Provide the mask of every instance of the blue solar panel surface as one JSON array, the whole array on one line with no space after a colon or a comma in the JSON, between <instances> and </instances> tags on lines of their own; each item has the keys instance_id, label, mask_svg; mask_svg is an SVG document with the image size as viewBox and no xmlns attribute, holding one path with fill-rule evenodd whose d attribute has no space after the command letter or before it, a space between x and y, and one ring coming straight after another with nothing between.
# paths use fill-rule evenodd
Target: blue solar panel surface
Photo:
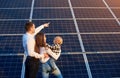
<instances>
[{"instance_id":1,"label":"blue solar panel surface","mask_svg":"<svg viewBox=\"0 0 120 78\"><path fill-rule=\"evenodd\" d=\"M1 45L0 50L0 54L4 54L13 53L17 54L18 53L23 53L22 40L22 36L0 36L0 47Z\"/></svg>"},{"instance_id":2,"label":"blue solar panel surface","mask_svg":"<svg viewBox=\"0 0 120 78\"><path fill-rule=\"evenodd\" d=\"M97 8L93 9L85 8L87 9L83 8L74 8L74 11L76 18L113 18L113 17L107 8L103 9L97 9L99 8L95 9Z\"/></svg>"},{"instance_id":3,"label":"blue solar panel surface","mask_svg":"<svg viewBox=\"0 0 120 78\"><path fill-rule=\"evenodd\" d=\"M120 76L120 53L115 54L113 53L111 54L87 54L87 55L89 62L91 70L93 77L94 78L119 78Z\"/></svg>"},{"instance_id":4,"label":"blue solar panel surface","mask_svg":"<svg viewBox=\"0 0 120 78\"><path fill-rule=\"evenodd\" d=\"M32 0L27 1L29 0L0 0L0 8L19 8L23 7L21 8L25 7L23 8L31 7Z\"/></svg>"},{"instance_id":5,"label":"blue solar panel surface","mask_svg":"<svg viewBox=\"0 0 120 78\"><path fill-rule=\"evenodd\" d=\"M85 35L82 35L83 43L85 47L85 50L91 52L106 51L119 51L120 50L119 45L120 47L120 41L119 43L120 38L120 34L111 34L113 35L109 34L89 34Z\"/></svg>"},{"instance_id":6,"label":"blue solar panel surface","mask_svg":"<svg viewBox=\"0 0 120 78\"><path fill-rule=\"evenodd\" d=\"M0 13L1 13L0 15L0 19L29 19L30 13L30 9L0 9Z\"/></svg>"},{"instance_id":7,"label":"blue solar panel surface","mask_svg":"<svg viewBox=\"0 0 120 78\"><path fill-rule=\"evenodd\" d=\"M48 19L52 18L50 19L55 18L72 18L71 12L70 9L66 9L62 8L61 10L61 8L59 9L53 8L55 9L34 9L33 15L33 19Z\"/></svg>"},{"instance_id":8,"label":"blue solar panel surface","mask_svg":"<svg viewBox=\"0 0 120 78\"><path fill-rule=\"evenodd\" d=\"M0 23L0 34L21 34L25 33L24 24L29 20L16 20L18 21L14 20L13 21L5 20L6 21L1 20Z\"/></svg>"},{"instance_id":9,"label":"blue solar panel surface","mask_svg":"<svg viewBox=\"0 0 120 78\"><path fill-rule=\"evenodd\" d=\"M21 74L22 67L23 57L24 56L20 56L14 55L16 56L11 56L7 55L9 56L0 56L0 78L20 78Z\"/></svg>"},{"instance_id":10,"label":"blue solar panel surface","mask_svg":"<svg viewBox=\"0 0 120 78\"><path fill-rule=\"evenodd\" d=\"M119 47L120 45L120 0L28 0L0 0L0 78L20 78L22 73L23 73L22 68L23 56L24 51L22 47L22 34L25 33L24 27L25 23L29 21L30 20L35 23L36 27L37 27L44 23L49 22L50 22L50 27L42 30L42 32L46 33L47 39L48 44L53 44L53 40L55 36L59 35L62 36L64 41L62 47L62 54L59 60L57 61L56 62L62 73L64 78L115 78L119 78L120 76L120 59L119 61L120 49ZM40 69L37 78L41 78L41 66L40 64ZM54 76L50 76L50 78L54 78ZM20 52L22 55L19 55Z\"/></svg>"},{"instance_id":11,"label":"blue solar panel surface","mask_svg":"<svg viewBox=\"0 0 120 78\"><path fill-rule=\"evenodd\" d=\"M120 32L120 27L116 21L114 20L77 20L78 25L79 29L79 31L82 33L84 33L89 32L87 33L94 32Z\"/></svg>"},{"instance_id":12,"label":"blue solar panel surface","mask_svg":"<svg viewBox=\"0 0 120 78\"><path fill-rule=\"evenodd\" d=\"M38 7L69 7L68 1L66 0L35 0L35 5L33 6Z\"/></svg>"},{"instance_id":13,"label":"blue solar panel surface","mask_svg":"<svg viewBox=\"0 0 120 78\"><path fill-rule=\"evenodd\" d=\"M103 0L70 0L73 7L105 7L105 6L102 1Z\"/></svg>"}]
</instances>

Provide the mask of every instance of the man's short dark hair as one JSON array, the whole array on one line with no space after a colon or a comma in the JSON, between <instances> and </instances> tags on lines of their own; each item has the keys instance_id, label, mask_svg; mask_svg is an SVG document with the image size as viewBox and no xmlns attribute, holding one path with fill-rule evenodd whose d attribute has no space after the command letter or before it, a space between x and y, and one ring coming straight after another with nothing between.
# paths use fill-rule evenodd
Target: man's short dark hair
<instances>
[{"instance_id":1,"label":"man's short dark hair","mask_svg":"<svg viewBox=\"0 0 120 78\"><path fill-rule=\"evenodd\" d=\"M27 22L25 25L25 30L28 31L29 31L31 27L32 27L34 23L30 22Z\"/></svg>"}]
</instances>

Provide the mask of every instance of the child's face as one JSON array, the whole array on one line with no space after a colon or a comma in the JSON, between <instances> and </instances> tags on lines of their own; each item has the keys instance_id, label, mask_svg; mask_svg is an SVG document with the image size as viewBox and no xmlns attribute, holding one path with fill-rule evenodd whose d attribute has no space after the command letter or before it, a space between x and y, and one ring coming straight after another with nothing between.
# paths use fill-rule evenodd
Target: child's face
<instances>
[{"instance_id":1,"label":"child's face","mask_svg":"<svg viewBox=\"0 0 120 78\"><path fill-rule=\"evenodd\" d=\"M55 37L53 42L55 43L53 44L62 44L63 42L62 38L58 37Z\"/></svg>"}]
</instances>

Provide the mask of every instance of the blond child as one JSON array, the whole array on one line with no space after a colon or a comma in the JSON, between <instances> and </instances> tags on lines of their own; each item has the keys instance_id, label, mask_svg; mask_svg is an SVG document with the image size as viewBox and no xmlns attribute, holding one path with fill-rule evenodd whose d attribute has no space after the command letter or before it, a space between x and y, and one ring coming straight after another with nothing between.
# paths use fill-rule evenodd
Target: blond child
<instances>
[{"instance_id":1,"label":"blond child","mask_svg":"<svg viewBox=\"0 0 120 78\"><path fill-rule=\"evenodd\" d=\"M56 36L53 41L54 44L52 46L48 44L46 46L51 49L53 53L55 53L57 55L57 59L51 58L48 62L48 63L50 66L52 70L53 73L56 69L55 60L57 60L59 57L61 53L61 45L63 44L63 40L62 37L58 36Z\"/></svg>"}]
</instances>

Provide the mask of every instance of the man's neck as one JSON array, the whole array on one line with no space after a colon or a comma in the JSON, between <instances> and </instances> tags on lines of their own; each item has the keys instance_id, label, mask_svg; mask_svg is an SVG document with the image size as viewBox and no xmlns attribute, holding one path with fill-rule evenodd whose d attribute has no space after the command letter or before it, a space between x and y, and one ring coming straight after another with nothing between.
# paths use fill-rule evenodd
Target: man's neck
<instances>
[{"instance_id":1,"label":"man's neck","mask_svg":"<svg viewBox=\"0 0 120 78\"><path fill-rule=\"evenodd\" d=\"M26 33L33 35L33 33L29 31Z\"/></svg>"}]
</instances>

